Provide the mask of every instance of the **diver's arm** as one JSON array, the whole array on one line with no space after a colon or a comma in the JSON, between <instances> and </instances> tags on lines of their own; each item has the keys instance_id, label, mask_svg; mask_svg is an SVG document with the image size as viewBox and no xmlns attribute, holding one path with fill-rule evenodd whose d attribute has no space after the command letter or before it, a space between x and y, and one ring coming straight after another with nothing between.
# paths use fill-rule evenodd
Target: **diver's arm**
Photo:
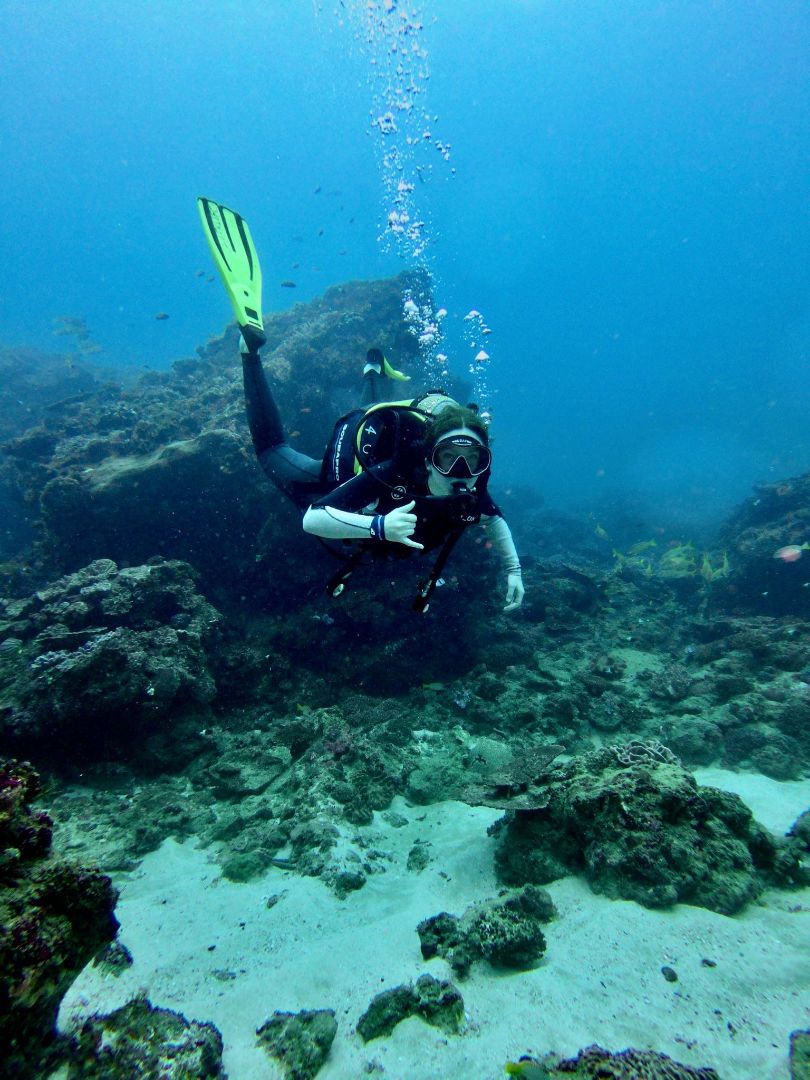
<instances>
[{"instance_id":1,"label":"diver's arm","mask_svg":"<svg viewBox=\"0 0 810 1080\"><path fill-rule=\"evenodd\" d=\"M505 611L512 611L521 605L525 592L522 580L520 561L509 526L503 517L499 514L491 517L482 518L482 522L493 545L502 559L507 576L507 590Z\"/></svg>"},{"instance_id":2,"label":"diver's arm","mask_svg":"<svg viewBox=\"0 0 810 1080\"><path fill-rule=\"evenodd\" d=\"M424 546L411 539L417 525L417 517L412 511L415 505L413 501L393 509L386 514L362 513L365 508L377 506L381 497L391 489L393 476L390 462L384 462L351 478L312 504L304 515L303 527L306 532L328 539L373 540L393 542L421 550Z\"/></svg>"},{"instance_id":3,"label":"diver's arm","mask_svg":"<svg viewBox=\"0 0 810 1080\"><path fill-rule=\"evenodd\" d=\"M304 531L326 539L372 540L396 542L422 551L423 545L411 540L418 518L411 512L416 504L412 501L385 514L364 515L330 506L311 506L304 515L303 524Z\"/></svg>"},{"instance_id":4,"label":"diver's arm","mask_svg":"<svg viewBox=\"0 0 810 1080\"><path fill-rule=\"evenodd\" d=\"M307 533L327 539L368 539L373 518L369 515L354 513L328 506L310 506L303 516L303 529Z\"/></svg>"}]
</instances>

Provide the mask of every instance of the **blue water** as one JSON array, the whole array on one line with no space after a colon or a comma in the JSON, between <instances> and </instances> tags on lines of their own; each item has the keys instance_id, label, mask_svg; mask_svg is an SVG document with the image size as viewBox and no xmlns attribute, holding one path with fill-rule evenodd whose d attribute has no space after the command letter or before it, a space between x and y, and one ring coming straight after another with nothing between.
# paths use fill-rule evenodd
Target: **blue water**
<instances>
[{"instance_id":1,"label":"blue water","mask_svg":"<svg viewBox=\"0 0 810 1080\"><path fill-rule=\"evenodd\" d=\"M486 395L494 416L496 483L528 482L554 506L623 502L649 525L687 531L722 515L754 482L779 479L810 467L807 421L810 338L809 191L810 14L804 0L691 2L427 0L395 6L390 18L421 11L420 41L429 75L419 102L430 111L433 135L453 144L449 163L435 152L412 196L427 223L424 255L437 281L437 303L447 308L445 349L452 369L464 373L470 360L462 315L475 307L491 328ZM0 344L69 348L52 330L57 316L83 317L106 363L163 367L220 331L231 315L198 227L194 197L203 193L238 208L248 219L265 266L265 310L278 310L340 281L397 273L409 260L380 238L388 209L379 133L368 123L375 107L374 59L384 64L385 38L364 45L356 32L365 2L196 1L0 0L0 237Z\"/></svg>"}]
</instances>

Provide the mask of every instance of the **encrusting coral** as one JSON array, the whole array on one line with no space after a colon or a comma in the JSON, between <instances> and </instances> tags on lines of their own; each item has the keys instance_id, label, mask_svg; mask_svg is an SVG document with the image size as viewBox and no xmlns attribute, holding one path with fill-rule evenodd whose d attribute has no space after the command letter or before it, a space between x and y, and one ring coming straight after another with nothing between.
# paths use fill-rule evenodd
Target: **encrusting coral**
<instances>
[{"instance_id":1,"label":"encrusting coral","mask_svg":"<svg viewBox=\"0 0 810 1080\"><path fill-rule=\"evenodd\" d=\"M48 1062L56 1043L56 1018L61 998L83 966L117 933L118 923L113 913L117 895L108 877L96 870L75 866L51 855L51 820L45 812L32 810L29 803L41 793L39 777L28 763L0 762L0 1056L8 1075L21 1079L37 1076Z\"/></svg>"}]
</instances>

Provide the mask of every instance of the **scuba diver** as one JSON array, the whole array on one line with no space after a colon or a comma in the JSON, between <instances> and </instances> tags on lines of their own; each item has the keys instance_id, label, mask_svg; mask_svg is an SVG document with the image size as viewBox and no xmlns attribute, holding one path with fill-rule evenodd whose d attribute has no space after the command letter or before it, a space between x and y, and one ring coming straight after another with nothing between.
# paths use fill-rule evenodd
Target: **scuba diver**
<instances>
[{"instance_id":1,"label":"scuba diver","mask_svg":"<svg viewBox=\"0 0 810 1080\"><path fill-rule=\"evenodd\" d=\"M488 430L475 407L463 407L440 390L431 390L414 400L385 401L386 386L409 377L393 369L379 349L367 350L361 406L338 420L322 460L312 458L290 447L258 353L266 341L261 314L261 269L247 224L239 214L206 198L198 198L198 208L209 246L230 298L241 333L240 342L248 423L258 461L272 482L304 512L303 530L325 541L355 542L356 551L327 585L330 594L338 597L363 557L400 556L439 549L430 577L420 585L413 608L425 613L453 547L468 526L481 523L501 557L507 577L505 612L519 608L524 596L520 563L509 527L487 490L491 467Z\"/></svg>"}]
</instances>

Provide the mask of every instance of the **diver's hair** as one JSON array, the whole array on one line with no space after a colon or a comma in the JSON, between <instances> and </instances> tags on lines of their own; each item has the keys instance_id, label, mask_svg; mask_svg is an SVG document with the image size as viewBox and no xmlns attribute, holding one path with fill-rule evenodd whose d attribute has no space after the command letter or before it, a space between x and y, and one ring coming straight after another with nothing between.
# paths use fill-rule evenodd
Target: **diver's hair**
<instances>
[{"instance_id":1,"label":"diver's hair","mask_svg":"<svg viewBox=\"0 0 810 1080\"><path fill-rule=\"evenodd\" d=\"M473 432L480 440L485 447L489 445L488 429L478 413L474 409L455 403L448 403L439 410L432 422L426 435L425 446L430 447L451 431L464 427Z\"/></svg>"}]
</instances>

